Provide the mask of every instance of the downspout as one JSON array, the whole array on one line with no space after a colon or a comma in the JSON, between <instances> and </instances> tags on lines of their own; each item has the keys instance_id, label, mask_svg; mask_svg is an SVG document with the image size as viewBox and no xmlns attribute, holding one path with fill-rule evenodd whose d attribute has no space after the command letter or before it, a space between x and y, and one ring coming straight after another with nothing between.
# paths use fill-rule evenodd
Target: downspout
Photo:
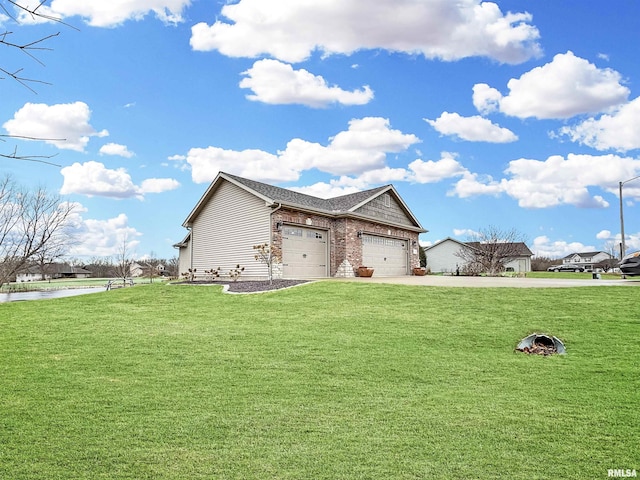
<instances>
[{"instance_id":1,"label":"downspout","mask_svg":"<svg viewBox=\"0 0 640 480\"><path fill-rule=\"evenodd\" d=\"M193 255L194 247L193 249L194 239L193 234L192 227L187 227L187 231L188 229L190 233L189 235L190 241L190 248L189 252L190 256L190 263L189 267L192 271L193 269Z\"/></svg>"},{"instance_id":2,"label":"downspout","mask_svg":"<svg viewBox=\"0 0 640 480\"><path fill-rule=\"evenodd\" d=\"M273 214L282 208L282 203L277 203L278 206L274 209L272 211L270 215L272 218L273 216ZM270 237L269 240L270 246L273 242L273 234L272 236L273 231L271 227L269 233L270 233ZM270 226L272 225L272 221L270 221Z\"/></svg>"}]
</instances>

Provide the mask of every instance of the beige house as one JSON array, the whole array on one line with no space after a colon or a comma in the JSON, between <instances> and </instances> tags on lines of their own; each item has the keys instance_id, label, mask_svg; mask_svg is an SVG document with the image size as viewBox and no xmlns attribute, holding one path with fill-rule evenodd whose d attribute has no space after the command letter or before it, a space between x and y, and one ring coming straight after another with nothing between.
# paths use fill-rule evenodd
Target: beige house
<instances>
[{"instance_id":1,"label":"beige house","mask_svg":"<svg viewBox=\"0 0 640 480\"><path fill-rule=\"evenodd\" d=\"M464 260L458 256L459 252L463 249L477 249L483 247L477 242L462 242L449 237L425 249L427 260L427 267L434 273L454 273L459 269L464 272ZM531 271L531 258L533 254L527 246L521 242L513 244L515 255L504 263L507 271L522 273Z\"/></svg>"},{"instance_id":2,"label":"beige house","mask_svg":"<svg viewBox=\"0 0 640 480\"><path fill-rule=\"evenodd\" d=\"M374 268L374 276L409 275L412 268L419 265L418 234L426 232L392 185L328 199L323 199L229 174L220 172L182 224L189 231L181 242L174 245L179 251L180 274L192 269L199 275L206 270L219 269L223 274L239 265L244 268L242 279L259 279L268 277L268 266L256 260L253 246L267 243L273 253L273 278L298 278L353 277L359 265Z\"/></svg>"}]
</instances>

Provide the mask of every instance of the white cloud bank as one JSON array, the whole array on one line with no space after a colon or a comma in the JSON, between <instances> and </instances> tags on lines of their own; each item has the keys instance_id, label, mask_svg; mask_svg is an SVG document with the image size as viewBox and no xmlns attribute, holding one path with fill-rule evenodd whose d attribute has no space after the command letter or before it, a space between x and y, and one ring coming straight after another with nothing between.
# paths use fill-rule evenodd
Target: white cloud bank
<instances>
[{"instance_id":1,"label":"white cloud bank","mask_svg":"<svg viewBox=\"0 0 640 480\"><path fill-rule=\"evenodd\" d=\"M329 86L324 78L315 75L303 69L294 70L292 66L275 60L265 59L255 62L252 67L242 74L246 76L240 83L240 87L253 90L253 95L246 95L249 100L272 104L301 104L316 108L325 107L331 104L352 105L363 105L371 101L375 95L368 85L359 90L346 91L336 86Z\"/></svg>"},{"instance_id":2,"label":"white cloud bank","mask_svg":"<svg viewBox=\"0 0 640 480\"><path fill-rule=\"evenodd\" d=\"M529 159L512 160L505 172L509 177L497 180L474 173L468 172L456 184L449 194L465 198L480 195L497 195L505 194L517 200L519 205L524 208L547 208L565 204L572 205L583 208L605 208L610 205L602 196L592 194L589 188L594 187L616 195L619 178L630 178L640 173L640 160L612 155L597 156L569 154L566 158L559 156L552 156L544 161ZM640 194L640 189L634 190L630 187L624 194L630 197Z\"/></svg>"},{"instance_id":3,"label":"white cloud bank","mask_svg":"<svg viewBox=\"0 0 640 480\"><path fill-rule=\"evenodd\" d=\"M510 130L499 126L493 123L489 120L480 116L464 117L456 113L443 112L436 120L423 119L428 123L437 131L443 135L453 136L463 140L475 142L506 143L517 141L518 137Z\"/></svg>"},{"instance_id":4,"label":"white cloud bank","mask_svg":"<svg viewBox=\"0 0 640 480\"><path fill-rule=\"evenodd\" d=\"M468 198L483 195L497 196L506 195L516 200L522 208L548 208L560 205L571 205L582 208L606 208L610 204L600 193L616 194L620 179L640 175L640 160L611 154L598 156L570 154L566 157L552 156L544 160L522 158L510 162L501 179L471 171L460 162L455 153L443 152L438 160L417 158L402 167L389 167L388 154L406 154L410 147L420 142L419 138L392 128L388 119L377 117L350 120L349 128L328 139L326 145L297 138L289 141L284 150L272 153L256 149L237 151L214 146L190 149L186 155L175 155L169 158L180 168L190 168L193 181L197 183L211 182L220 170L266 182L279 184L298 180L303 172L315 169L338 177L329 181L296 188L297 191L321 197L333 196L365 189L375 185L401 181L424 184L441 182L448 179L456 179L447 195ZM630 202L640 198L640 188L630 184L625 187L625 199ZM135 191L128 177L121 191Z\"/></svg>"},{"instance_id":5,"label":"white cloud bank","mask_svg":"<svg viewBox=\"0 0 640 480\"><path fill-rule=\"evenodd\" d=\"M191 0L140 0L136 1L126 0L92 1L84 0L51 0L50 7L42 6L37 11L61 19L75 16L79 16L85 19L89 25L96 27L115 27L129 20L139 21L151 13L165 24L176 24L183 21L183 11L191 4ZM20 20L26 22L34 20L30 15L20 14Z\"/></svg>"},{"instance_id":6,"label":"white cloud bank","mask_svg":"<svg viewBox=\"0 0 640 480\"><path fill-rule=\"evenodd\" d=\"M303 170L316 169L334 175L356 175L385 167L387 153L396 153L404 151L419 141L418 137L392 129L388 120L380 117L367 117L350 121L348 130L340 132L329 140L327 146L297 138L289 141L285 149L274 154L260 150L250 149L241 151L227 150L214 146L190 149L185 160L191 168L193 182L203 183L212 181L220 170L266 182L277 182L296 181ZM180 161L185 157L175 156L170 158Z\"/></svg>"},{"instance_id":7,"label":"white cloud bank","mask_svg":"<svg viewBox=\"0 0 640 480\"><path fill-rule=\"evenodd\" d=\"M27 103L14 114L14 118L5 122L3 126L10 135L22 137L32 140L41 140L58 148L83 152L92 136L104 137L110 135L106 129L98 132L90 124L91 111L86 103L82 102L52 105Z\"/></svg>"},{"instance_id":8,"label":"white cloud bank","mask_svg":"<svg viewBox=\"0 0 640 480\"><path fill-rule=\"evenodd\" d=\"M88 211L81 204L77 203L71 220L74 226L74 237L76 241L69 252L69 256L76 257L107 257L116 255L121 251L123 242L127 241L127 250L133 253L140 242L138 238L143 235L128 223L128 218L124 212L113 218L104 220L92 219L84 219L82 215Z\"/></svg>"},{"instance_id":9,"label":"white cloud bank","mask_svg":"<svg viewBox=\"0 0 640 480\"><path fill-rule=\"evenodd\" d=\"M601 151L606 150L613 150L624 152L640 148L640 96L610 114L605 114L597 119L591 118L575 126L565 126L559 130L559 135L565 135L574 141Z\"/></svg>"},{"instance_id":10,"label":"white cloud bank","mask_svg":"<svg viewBox=\"0 0 640 480\"><path fill-rule=\"evenodd\" d=\"M508 83L509 94L504 96L496 89L486 84L476 84L473 88L473 102L478 111L485 114L498 110L507 115L520 118L557 119L564 119L582 114L602 112L612 107L625 103L630 90L621 84L621 75L614 70L607 68L601 69L568 51L568 53L556 55L550 63L535 68L524 74L518 79L511 79Z\"/></svg>"},{"instance_id":11,"label":"white cloud bank","mask_svg":"<svg viewBox=\"0 0 640 480\"><path fill-rule=\"evenodd\" d=\"M199 51L217 51L230 57L255 57L266 55L291 63L302 62L317 50L325 54L350 54L361 49L380 49L411 54L420 53L426 57L451 61L467 57L482 56L504 63L521 63L542 53L538 44L539 31L529 23L532 17L527 13L511 13L503 14L496 3L477 0L431 0L417 2L413 0L343 0L339 2L304 0L241 0L224 6L221 13L228 21L218 20L213 24L199 23L192 27L191 47Z\"/></svg>"},{"instance_id":12,"label":"white cloud bank","mask_svg":"<svg viewBox=\"0 0 640 480\"><path fill-rule=\"evenodd\" d=\"M179 182L173 179L146 179L139 186L135 184L125 169L108 169L101 163L93 161L82 163L76 163L61 170L64 180L60 193L64 195L73 194L85 195L90 197L99 196L121 199L134 197L142 200L147 193L159 193L176 189L180 186Z\"/></svg>"}]
</instances>

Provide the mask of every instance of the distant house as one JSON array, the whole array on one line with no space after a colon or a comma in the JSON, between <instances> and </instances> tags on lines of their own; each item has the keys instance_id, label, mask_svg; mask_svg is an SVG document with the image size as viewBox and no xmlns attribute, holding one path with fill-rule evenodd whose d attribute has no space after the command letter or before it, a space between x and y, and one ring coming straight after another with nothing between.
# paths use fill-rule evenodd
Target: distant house
<instances>
[{"instance_id":1,"label":"distant house","mask_svg":"<svg viewBox=\"0 0 640 480\"><path fill-rule=\"evenodd\" d=\"M376 276L409 275L419 264L418 235L425 231L393 186L389 185L338 197L323 199L229 174L220 172L182 224L190 231L181 242L174 245L179 251L180 274L194 268L198 272L221 268L223 272L240 265L245 268L242 278L267 278L268 266L256 260L253 245L268 244L274 256L273 278L298 278L353 277L359 266L374 268Z\"/></svg>"},{"instance_id":2,"label":"distant house","mask_svg":"<svg viewBox=\"0 0 640 480\"><path fill-rule=\"evenodd\" d=\"M599 266L615 260L615 256L603 251L594 251L590 252L573 253L561 259L563 264L577 264L585 267L586 270L592 270Z\"/></svg>"},{"instance_id":3,"label":"distant house","mask_svg":"<svg viewBox=\"0 0 640 480\"><path fill-rule=\"evenodd\" d=\"M434 273L455 273L458 269L463 272L464 268L464 260L458 256L459 252L464 249L481 249L483 245L478 242L462 242L452 238L448 237L440 241L429 247L425 248L425 252L427 257L427 268ZM506 270L518 273L531 272L531 258L533 254L527 246L522 242L513 243L515 253L513 257L508 259L505 263Z\"/></svg>"},{"instance_id":4,"label":"distant house","mask_svg":"<svg viewBox=\"0 0 640 480\"><path fill-rule=\"evenodd\" d=\"M72 266L67 263L52 263L44 266L44 270L41 266L32 266L28 267L16 275L16 281L21 282L40 281L45 280L67 278L88 278L91 276L91 272L81 267L76 267Z\"/></svg>"},{"instance_id":5,"label":"distant house","mask_svg":"<svg viewBox=\"0 0 640 480\"><path fill-rule=\"evenodd\" d=\"M139 277L143 275L144 273L144 267L137 263L138 262L133 262L130 266L129 268L131 277Z\"/></svg>"}]
</instances>

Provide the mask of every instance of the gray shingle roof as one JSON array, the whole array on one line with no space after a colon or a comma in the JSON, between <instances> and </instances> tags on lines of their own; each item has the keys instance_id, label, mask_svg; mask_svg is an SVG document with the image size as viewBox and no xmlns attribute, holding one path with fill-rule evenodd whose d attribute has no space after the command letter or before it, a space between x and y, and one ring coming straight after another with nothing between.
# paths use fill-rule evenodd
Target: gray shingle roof
<instances>
[{"instance_id":1,"label":"gray shingle roof","mask_svg":"<svg viewBox=\"0 0 640 480\"><path fill-rule=\"evenodd\" d=\"M225 176L278 203L292 204L315 209L328 211L336 213L347 212L364 201L389 188L389 185L328 199L324 199L248 179L226 173L224 173Z\"/></svg>"},{"instance_id":2,"label":"gray shingle roof","mask_svg":"<svg viewBox=\"0 0 640 480\"><path fill-rule=\"evenodd\" d=\"M599 251L595 251L593 252L588 252L572 253L562 258L565 259L569 259L577 255L578 256L583 258L586 257L592 257L600 253L605 253L607 252Z\"/></svg>"},{"instance_id":3,"label":"gray shingle roof","mask_svg":"<svg viewBox=\"0 0 640 480\"><path fill-rule=\"evenodd\" d=\"M508 243L514 247L513 253L522 256L533 256L533 254L528 247L524 242L510 242ZM483 244L479 242L465 242L465 244L477 249L482 249Z\"/></svg>"}]
</instances>

